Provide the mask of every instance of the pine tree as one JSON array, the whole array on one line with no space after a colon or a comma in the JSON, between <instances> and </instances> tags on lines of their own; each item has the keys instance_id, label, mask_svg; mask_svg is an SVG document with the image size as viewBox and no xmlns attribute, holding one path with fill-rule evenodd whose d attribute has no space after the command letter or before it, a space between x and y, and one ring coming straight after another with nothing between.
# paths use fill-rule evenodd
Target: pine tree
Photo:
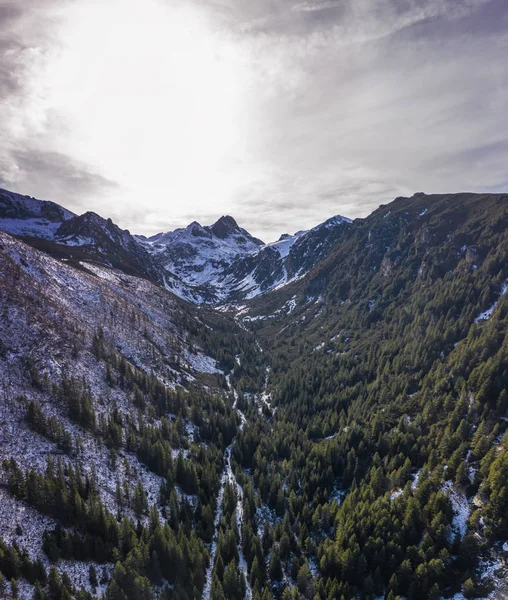
<instances>
[{"instance_id":1,"label":"pine tree","mask_svg":"<svg viewBox=\"0 0 508 600\"><path fill-rule=\"evenodd\" d=\"M273 545L270 558L269 569L269 576L272 581L281 581L283 574L278 545Z\"/></svg>"},{"instance_id":2,"label":"pine tree","mask_svg":"<svg viewBox=\"0 0 508 600\"><path fill-rule=\"evenodd\" d=\"M17 599L18 598L19 590L19 585L16 579L12 578L10 583L11 585L11 594L13 599Z\"/></svg>"},{"instance_id":3,"label":"pine tree","mask_svg":"<svg viewBox=\"0 0 508 600\"><path fill-rule=\"evenodd\" d=\"M92 563L89 568L89 581L92 588L94 590L96 589L98 585L98 581L97 574L95 567Z\"/></svg>"},{"instance_id":4,"label":"pine tree","mask_svg":"<svg viewBox=\"0 0 508 600\"><path fill-rule=\"evenodd\" d=\"M139 518L148 511L148 505L145 492L144 491L141 482L139 481L134 491L133 504L133 509L135 514Z\"/></svg>"}]
</instances>

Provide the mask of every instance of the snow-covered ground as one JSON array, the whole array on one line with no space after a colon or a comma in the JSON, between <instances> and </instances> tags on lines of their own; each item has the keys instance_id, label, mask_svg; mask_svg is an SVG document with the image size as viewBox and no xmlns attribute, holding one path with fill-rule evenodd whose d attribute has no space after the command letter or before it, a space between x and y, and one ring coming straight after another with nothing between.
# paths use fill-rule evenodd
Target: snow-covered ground
<instances>
[{"instance_id":1,"label":"snow-covered ground","mask_svg":"<svg viewBox=\"0 0 508 600\"><path fill-rule=\"evenodd\" d=\"M486 310L476 317L475 323L486 320L490 319L498 304L501 297L505 294L508 289L508 280L503 283L499 298Z\"/></svg>"},{"instance_id":2,"label":"snow-covered ground","mask_svg":"<svg viewBox=\"0 0 508 600\"><path fill-rule=\"evenodd\" d=\"M414 491L417 489L419 481L422 471L422 469L420 469L414 474L413 479L411 486L412 490Z\"/></svg>"},{"instance_id":3,"label":"snow-covered ground","mask_svg":"<svg viewBox=\"0 0 508 600\"><path fill-rule=\"evenodd\" d=\"M403 489L399 488L398 489L392 490L390 493L389 497L392 502L394 500L403 494Z\"/></svg>"},{"instance_id":4,"label":"snow-covered ground","mask_svg":"<svg viewBox=\"0 0 508 600\"><path fill-rule=\"evenodd\" d=\"M185 359L190 367L196 371L204 373L219 374L223 374L223 371L217 368L216 364L216 360L211 357L207 356L199 351L195 353L189 352L186 348L183 352L184 359Z\"/></svg>"},{"instance_id":5,"label":"snow-covered ground","mask_svg":"<svg viewBox=\"0 0 508 600\"><path fill-rule=\"evenodd\" d=\"M41 514L36 510L22 502L12 498L8 492L4 489L0 488L0 535L7 544L12 544L15 540L21 548L27 551L28 555L32 560L41 559L47 562L47 558L42 549L42 540L44 531L53 529L56 524L54 520ZM19 524L22 531L21 535L17 535L16 529Z\"/></svg>"},{"instance_id":6,"label":"snow-covered ground","mask_svg":"<svg viewBox=\"0 0 508 600\"><path fill-rule=\"evenodd\" d=\"M179 302L154 284L105 267L83 263L87 271L79 270L46 255L5 234L0 232L0 311L2 315L1 338L4 350L0 365L0 461L14 457L22 470L46 471L47 458L80 467L83 473L94 477L101 500L109 511L135 517L131 507L118 505L117 482L132 491L140 481L146 494L149 507L159 504L161 478L147 469L136 456L120 448L114 456L101 438L71 420L67 406L52 389L49 382L59 384L63 376L75 378L79 382L85 381L97 421L111 414L113 409L124 416L137 414L132 391L120 384L120 373L109 360L113 382L108 381L106 362L97 358L93 347L101 330L103 352L125 361L129 368L153 375L168 388L184 385L190 380L190 371L198 378L200 373L220 373L214 359L198 351L182 357L184 348L189 348L189 333L180 325L184 321ZM10 496L5 487L0 487L0 535L9 543L14 540L34 558L46 559L42 549L42 532L55 528L55 522ZM25 403L20 396L37 402L46 418L53 417L64 427L79 450L68 457L52 442L31 430L27 424ZM67 571L77 586L87 586L89 564L67 561L58 565L58 569ZM195 426L185 418L184 431L189 441L195 441ZM41 381L40 387L34 387L28 361L32 364ZM31 588L22 583L22 594L26 588L27 597L33 597ZM0 465L0 484L5 485L5 474ZM175 454L187 455L187 450L175 449ZM96 565L100 580L104 568ZM156 425L146 414L146 424ZM20 535L15 534L18 522L22 530ZM106 571L110 573L113 565L106 565ZM195 502L196 498L186 497L189 502Z\"/></svg>"},{"instance_id":7,"label":"snow-covered ground","mask_svg":"<svg viewBox=\"0 0 508 600\"><path fill-rule=\"evenodd\" d=\"M329 497L329 502L331 502L335 501L340 505L348 493L349 490L344 490L340 488L339 488L337 484L332 491L332 492Z\"/></svg>"},{"instance_id":8,"label":"snow-covered ground","mask_svg":"<svg viewBox=\"0 0 508 600\"><path fill-rule=\"evenodd\" d=\"M276 409L272 408L271 403L271 393L267 392L270 369L269 367L266 367L265 379L264 383L263 390L260 394L256 394L255 396L258 406L258 412L261 416L265 407L274 412Z\"/></svg>"},{"instance_id":9,"label":"snow-covered ground","mask_svg":"<svg viewBox=\"0 0 508 600\"><path fill-rule=\"evenodd\" d=\"M75 216L72 212L52 202L39 200L2 189L0 189L0 207L5 217L0 218L0 229L14 235L30 235L51 240L62 222Z\"/></svg>"},{"instance_id":10,"label":"snow-covered ground","mask_svg":"<svg viewBox=\"0 0 508 600\"><path fill-rule=\"evenodd\" d=\"M452 531L458 533L461 538L465 536L471 511L470 504L465 494L455 488L450 480L443 485L443 489L450 499L454 513L452 524Z\"/></svg>"},{"instance_id":11,"label":"snow-covered ground","mask_svg":"<svg viewBox=\"0 0 508 600\"><path fill-rule=\"evenodd\" d=\"M56 522L52 519L41 514L33 508L11 497L6 490L0 488L0 537L8 544L16 543L21 549L26 551L31 560L41 559L47 569L51 566L49 561L42 549L42 544L44 532L54 529ZM113 565L109 564L100 565L91 561L85 562L80 562L65 560L61 560L55 565L60 573L66 572L75 586L86 590L91 593L99 595L106 591L106 584L101 584L94 592L89 582L89 570L91 564L95 567L99 581L103 579L109 581L112 573ZM21 581L19 599L32 598L33 587ZM21 526L21 532L18 536L16 529Z\"/></svg>"}]
</instances>

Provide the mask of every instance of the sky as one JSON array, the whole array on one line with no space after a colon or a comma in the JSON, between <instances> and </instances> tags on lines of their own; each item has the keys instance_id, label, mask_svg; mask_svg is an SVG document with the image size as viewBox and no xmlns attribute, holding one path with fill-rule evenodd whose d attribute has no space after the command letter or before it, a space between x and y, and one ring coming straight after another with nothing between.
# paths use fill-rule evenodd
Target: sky
<instances>
[{"instance_id":1,"label":"sky","mask_svg":"<svg viewBox=\"0 0 508 600\"><path fill-rule=\"evenodd\" d=\"M195 220L208 225L225 213L234 216L239 224L266 241L313 226L336 214L359 218L400 195L409 196L416 192L508 191L508 2L504 0L118 0L0 0L0 187L61 204L75 212L95 211L134 233L151 234L184 226Z\"/></svg>"}]
</instances>

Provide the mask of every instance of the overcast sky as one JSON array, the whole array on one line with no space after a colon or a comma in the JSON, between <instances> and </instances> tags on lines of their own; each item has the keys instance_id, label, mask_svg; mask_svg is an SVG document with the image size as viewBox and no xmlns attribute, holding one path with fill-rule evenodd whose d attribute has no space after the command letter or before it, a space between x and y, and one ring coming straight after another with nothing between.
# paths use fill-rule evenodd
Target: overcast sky
<instances>
[{"instance_id":1,"label":"overcast sky","mask_svg":"<svg viewBox=\"0 0 508 600\"><path fill-rule=\"evenodd\" d=\"M413 192L508 191L508 2L502 0L121 0L0 0L0 187L58 202L78 213L91 209L136 233L153 234L197 221L207 225L225 213L233 215L242 226L267 241L314 225L337 213L350 217L365 216L380 204Z\"/></svg>"}]
</instances>

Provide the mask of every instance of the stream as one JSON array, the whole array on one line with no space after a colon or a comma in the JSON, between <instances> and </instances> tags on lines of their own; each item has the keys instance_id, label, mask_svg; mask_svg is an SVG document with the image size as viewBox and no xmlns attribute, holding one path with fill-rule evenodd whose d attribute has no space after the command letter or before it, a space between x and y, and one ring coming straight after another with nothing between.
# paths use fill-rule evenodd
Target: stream
<instances>
[{"instance_id":1,"label":"stream","mask_svg":"<svg viewBox=\"0 0 508 600\"><path fill-rule=\"evenodd\" d=\"M214 534L211 547L210 564L206 571L202 600L210 600L212 583L212 575L217 551L218 533L218 528L223 512L223 501L225 486L227 482L236 487L237 493L236 516L239 533L238 553L239 557L238 567L240 571L244 576L246 584L245 600L252 600L252 591L248 577L248 568L247 563L243 554L242 543L243 507L243 492L242 488L234 476L231 465L231 459L232 443L226 449L224 454L225 462L225 466L221 478L221 482L217 500L217 507L214 519ZM238 400L238 395L231 385L230 380L229 374L227 380L229 388L232 392L234 397L233 408L241 418L240 430L242 430L246 422L246 418L242 412L237 406Z\"/></svg>"}]
</instances>

